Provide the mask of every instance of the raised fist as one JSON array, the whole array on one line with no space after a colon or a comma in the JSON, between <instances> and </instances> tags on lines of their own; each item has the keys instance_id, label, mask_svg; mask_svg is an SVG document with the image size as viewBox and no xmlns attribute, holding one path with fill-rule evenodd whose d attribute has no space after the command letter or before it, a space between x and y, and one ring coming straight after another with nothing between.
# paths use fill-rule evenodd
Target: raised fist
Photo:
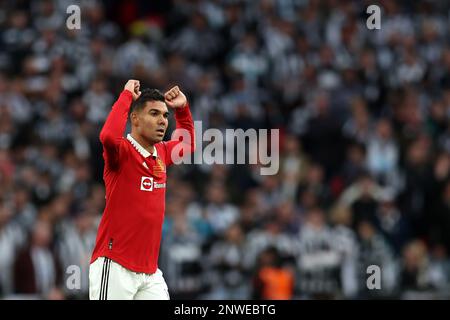
<instances>
[{"instance_id":1,"label":"raised fist","mask_svg":"<svg viewBox=\"0 0 450 320\"><path fill-rule=\"evenodd\" d=\"M136 80L130 79L132 80L128 80L124 87L124 90L127 90L131 92L133 96L133 100L135 100L140 97L141 91L139 90L140 88L140 82L137 80Z\"/></svg>"},{"instance_id":2,"label":"raised fist","mask_svg":"<svg viewBox=\"0 0 450 320\"><path fill-rule=\"evenodd\" d=\"M173 108L179 108L183 107L187 104L187 100L186 96L182 93L178 86L174 86L174 87L167 91L164 95L166 104L170 107Z\"/></svg>"}]
</instances>

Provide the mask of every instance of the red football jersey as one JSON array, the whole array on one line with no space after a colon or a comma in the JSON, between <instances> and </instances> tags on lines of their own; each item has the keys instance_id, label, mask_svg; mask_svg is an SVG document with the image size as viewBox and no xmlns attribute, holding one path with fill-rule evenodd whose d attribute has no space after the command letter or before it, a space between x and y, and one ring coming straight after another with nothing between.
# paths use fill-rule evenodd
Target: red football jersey
<instances>
[{"instance_id":1,"label":"red football jersey","mask_svg":"<svg viewBox=\"0 0 450 320\"><path fill-rule=\"evenodd\" d=\"M151 274L157 270L160 245L165 208L166 167L173 163L170 156L173 148L180 143L186 143L185 151L193 152L195 144L194 131L194 126L189 106L175 109L176 129L182 128L188 130L192 139L187 141L172 140L155 144L155 151L153 156L141 146L129 135L124 137L129 110L132 102L132 93L124 89L113 106L100 134L100 139L103 145L103 156L105 163L103 176L106 189L106 204L99 227L95 246L91 260L91 264L99 257L106 256L129 270Z\"/></svg>"}]
</instances>

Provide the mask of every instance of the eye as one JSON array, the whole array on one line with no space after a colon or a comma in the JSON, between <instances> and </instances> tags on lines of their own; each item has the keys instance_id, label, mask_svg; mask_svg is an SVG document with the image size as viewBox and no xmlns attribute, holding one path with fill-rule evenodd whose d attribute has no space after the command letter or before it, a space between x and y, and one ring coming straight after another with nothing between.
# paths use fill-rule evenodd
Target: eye
<instances>
[{"instance_id":1,"label":"eye","mask_svg":"<svg viewBox=\"0 0 450 320\"><path fill-rule=\"evenodd\" d=\"M151 111L150 114L152 116L157 116L158 113L155 111Z\"/></svg>"},{"instance_id":2,"label":"eye","mask_svg":"<svg viewBox=\"0 0 450 320\"><path fill-rule=\"evenodd\" d=\"M164 113L164 118L166 118L167 119L169 115L169 113Z\"/></svg>"}]
</instances>

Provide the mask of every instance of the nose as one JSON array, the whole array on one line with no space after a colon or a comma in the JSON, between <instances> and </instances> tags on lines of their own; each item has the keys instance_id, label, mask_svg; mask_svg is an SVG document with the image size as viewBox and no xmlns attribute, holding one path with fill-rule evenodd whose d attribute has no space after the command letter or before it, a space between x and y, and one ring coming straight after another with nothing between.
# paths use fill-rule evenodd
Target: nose
<instances>
[{"instance_id":1,"label":"nose","mask_svg":"<svg viewBox=\"0 0 450 320\"><path fill-rule=\"evenodd\" d=\"M166 122L166 118L165 120L164 116L160 116L158 119L158 124L161 125L165 124Z\"/></svg>"}]
</instances>

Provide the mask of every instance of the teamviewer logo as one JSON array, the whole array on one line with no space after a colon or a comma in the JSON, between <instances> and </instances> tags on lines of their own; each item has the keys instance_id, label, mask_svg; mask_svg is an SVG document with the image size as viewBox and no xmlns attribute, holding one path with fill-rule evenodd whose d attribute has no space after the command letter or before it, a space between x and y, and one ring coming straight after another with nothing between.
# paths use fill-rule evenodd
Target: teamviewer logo
<instances>
[{"instance_id":1,"label":"teamviewer logo","mask_svg":"<svg viewBox=\"0 0 450 320\"><path fill-rule=\"evenodd\" d=\"M151 177L142 177L141 180L141 187L140 189L144 191L152 191L153 189L153 178Z\"/></svg>"}]
</instances>

